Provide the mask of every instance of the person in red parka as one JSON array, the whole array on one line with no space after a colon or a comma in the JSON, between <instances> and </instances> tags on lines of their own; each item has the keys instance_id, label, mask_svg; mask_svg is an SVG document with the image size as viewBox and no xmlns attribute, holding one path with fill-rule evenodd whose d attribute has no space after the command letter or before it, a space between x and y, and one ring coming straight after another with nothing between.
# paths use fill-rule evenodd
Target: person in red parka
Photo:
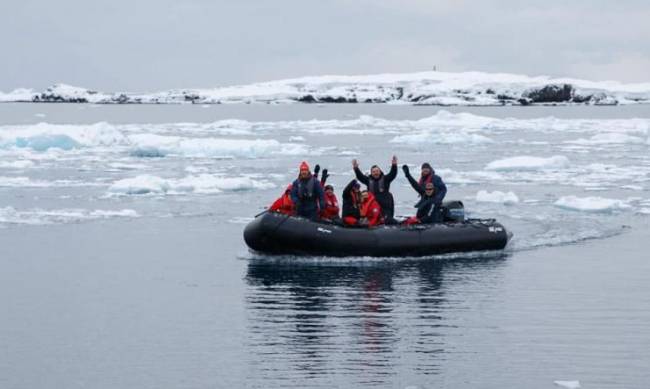
<instances>
[{"instance_id":1,"label":"person in red parka","mask_svg":"<svg viewBox=\"0 0 650 389\"><path fill-rule=\"evenodd\" d=\"M289 184L285 191L283 195L274 202L268 210L272 212L277 212L288 215L293 215L295 212L295 207L290 195L292 188L292 184Z\"/></svg>"},{"instance_id":2,"label":"person in red parka","mask_svg":"<svg viewBox=\"0 0 650 389\"><path fill-rule=\"evenodd\" d=\"M333 189L332 185L325 185L324 189L325 199L325 208L321 212L321 218L330 220L334 220L339 219L339 210L338 201Z\"/></svg>"},{"instance_id":3,"label":"person in red parka","mask_svg":"<svg viewBox=\"0 0 650 389\"><path fill-rule=\"evenodd\" d=\"M374 194L364 189L361 193L362 207L361 205L360 214L362 218L359 224L366 225L370 227L376 226L384 224L384 219L381 207L375 198Z\"/></svg>"}]
</instances>

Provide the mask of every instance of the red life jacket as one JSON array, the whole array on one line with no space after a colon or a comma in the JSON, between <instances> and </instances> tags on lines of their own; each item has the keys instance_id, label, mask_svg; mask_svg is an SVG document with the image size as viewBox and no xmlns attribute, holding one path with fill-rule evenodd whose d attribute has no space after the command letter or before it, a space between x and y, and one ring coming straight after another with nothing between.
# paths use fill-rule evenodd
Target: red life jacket
<instances>
[{"instance_id":1,"label":"red life jacket","mask_svg":"<svg viewBox=\"0 0 650 389\"><path fill-rule=\"evenodd\" d=\"M325 192L325 209L321 211L321 218L332 219L338 217L339 212L338 201L335 194Z\"/></svg>"},{"instance_id":2,"label":"red life jacket","mask_svg":"<svg viewBox=\"0 0 650 389\"><path fill-rule=\"evenodd\" d=\"M375 226L384 224L384 220L383 215L381 208L379 204L376 200L374 195L369 191L367 200L363 203L360 212L362 217L365 217L368 221L368 226Z\"/></svg>"},{"instance_id":3,"label":"red life jacket","mask_svg":"<svg viewBox=\"0 0 650 389\"><path fill-rule=\"evenodd\" d=\"M269 211L282 213L288 215L293 215L295 212L295 206L291 198L290 194L292 186L291 183L285 191L285 193L273 203L269 209Z\"/></svg>"}]
</instances>

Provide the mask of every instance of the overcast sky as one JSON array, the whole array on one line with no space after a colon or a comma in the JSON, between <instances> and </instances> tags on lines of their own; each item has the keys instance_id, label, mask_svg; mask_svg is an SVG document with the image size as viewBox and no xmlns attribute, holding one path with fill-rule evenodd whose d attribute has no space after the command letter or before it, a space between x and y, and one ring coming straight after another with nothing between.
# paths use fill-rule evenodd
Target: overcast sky
<instances>
[{"instance_id":1,"label":"overcast sky","mask_svg":"<svg viewBox=\"0 0 650 389\"><path fill-rule=\"evenodd\" d=\"M576 77L597 80L613 79L627 82L650 81L650 3L644 0L599 1L595 0L550 1L320 0L39 0L7 0L0 3L0 90L8 91L18 87L42 88L60 82L108 91L148 91L187 87L211 87L309 75L330 74L362 74L429 70L435 65L443 71L481 71Z\"/></svg>"}]
</instances>

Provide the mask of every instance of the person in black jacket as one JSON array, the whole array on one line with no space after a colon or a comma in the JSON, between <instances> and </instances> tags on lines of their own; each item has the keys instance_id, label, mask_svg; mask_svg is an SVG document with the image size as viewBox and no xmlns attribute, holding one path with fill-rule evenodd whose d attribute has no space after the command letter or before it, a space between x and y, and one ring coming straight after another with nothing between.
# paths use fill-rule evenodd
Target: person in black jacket
<instances>
[{"instance_id":1,"label":"person in black jacket","mask_svg":"<svg viewBox=\"0 0 650 389\"><path fill-rule=\"evenodd\" d=\"M434 184L430 182L425 184L425 189L421 194L421 198L415 206L417 209L416 217L419 222L424 224L441 222L443 218L442 215L442 209L439 204L436 203L436 197Z\"/></svg>"},{"instance_id":2,"label":"person in black jacket","mask_svg":"<svg viewBox=\"0 0 650 389\"><path fill-rule=\"evenodd\" d=\"M415 191L420 195L421 199L415 206L418 210L416 217L423 223L432 223L442 221L442 202L446 194L447 190L446 186L440 177L436 175L428 162L422 165L420 181L416 181L411 175L407 165L403 165L403 170L407 179Z\"/></svg>"},{"instance_id":3,"label":"person in black jacket","mask_svg":"<svg viewBox=\"0 0 650 389\"><path fill-rule=\"evenodd\" d=\"M370 175L364 175L359 168L358 160L354 159L352 163L356 178L367 186L369 192L373 193L382 210L386 224L390 224L394 223L393 214L394 216L394 200L392 195L390 192L390 185L397 175L397 157L393 156L389 173L385 175L377 165L373 165L371 168Z\"/></svg>"},{"instance_id":4,"label":"person in black jacket","mask_svg":"<svg viewBox=\"0 0 650 389\"><path fill-rule=\"evenodd\" d=\"M361 206L360 184L354 179L344 188L342 196L343 201L342 208L342 220L345 225L358 225L359 221L361 218L360 212Z\"/></svg>"}]
</instances>

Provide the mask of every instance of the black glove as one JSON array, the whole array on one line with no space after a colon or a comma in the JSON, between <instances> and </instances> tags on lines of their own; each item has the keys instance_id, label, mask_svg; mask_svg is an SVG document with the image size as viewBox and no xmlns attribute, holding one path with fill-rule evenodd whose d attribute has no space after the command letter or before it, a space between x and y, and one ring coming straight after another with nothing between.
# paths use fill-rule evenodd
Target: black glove
<instances>
[{"instance_id":1,"label":"black glove","mask_svg":"<svg viewBox=\"0 0 650 389\"><path fill-rule=\"evenodd\" d=\"M409 168L405 163L402 167L403 171L404 171L405 175L409 175L410 173Z\"/></svg>"},{"instance_id":2,"label":"black glove","mask_svg":"<svg viewBox=\"0 0 650 389\"><path fill-rule=\"evenodd\" d=\"M323 170L322 174L321 179L324 183L329 176L328 171L328 170L329 169L323 169Z\"/></svg>"},{"instance_id":3,"label":"black glove","mask_svg":"<svg viewBox=\"0 0 650 389\"><path fill-rule=\"evenodd\" d=\"M314 170L314 175L318 176L317 175L319 174L320 170L320 165L316 164Z\"/></svg>"}]
</instances>

